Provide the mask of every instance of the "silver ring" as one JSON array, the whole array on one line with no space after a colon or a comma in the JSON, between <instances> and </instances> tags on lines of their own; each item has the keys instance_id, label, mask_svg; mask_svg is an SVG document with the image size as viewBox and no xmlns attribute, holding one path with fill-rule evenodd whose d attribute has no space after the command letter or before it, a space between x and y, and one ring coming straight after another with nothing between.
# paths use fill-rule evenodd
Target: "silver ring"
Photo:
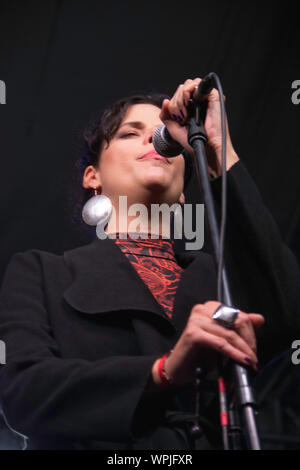
<instances>
[{"instance_id":1,"label":"silver ring","mask_svg":"<svg viewBox=\"0 0 300 470\"><path fill-rule=\"evenodd\" d=\"M238 309L222 304L221 304L215 312L212 317L212 319L221 325L227 328L232 329L237 318L239 311Z\"/></svg>"}]
</instances>

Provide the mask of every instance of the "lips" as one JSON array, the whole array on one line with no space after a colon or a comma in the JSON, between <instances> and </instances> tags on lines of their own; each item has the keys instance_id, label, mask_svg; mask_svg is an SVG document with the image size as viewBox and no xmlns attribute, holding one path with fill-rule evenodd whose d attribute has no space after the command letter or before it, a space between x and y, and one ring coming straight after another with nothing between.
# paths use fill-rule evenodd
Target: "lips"
<instances>
[{"instance_id":1,"label":"lips","mask_svg":"<svg viewBox=\"0 0 300 470\"><path fill-rule=\"evenodd\" d=\"M161 160L167 163L170 163L168 159L160 155L156 152L155 151L151 151L138 158L139 160L150 159L150 158L152 159Z\"/></svg>"}]
</instances>

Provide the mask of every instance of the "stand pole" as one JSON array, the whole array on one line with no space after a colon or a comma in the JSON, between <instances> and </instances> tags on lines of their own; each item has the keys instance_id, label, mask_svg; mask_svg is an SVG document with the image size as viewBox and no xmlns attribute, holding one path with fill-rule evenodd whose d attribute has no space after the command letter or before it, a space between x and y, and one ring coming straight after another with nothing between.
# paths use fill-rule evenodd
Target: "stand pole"
<instances>
[{"instance_id":1,"label":"stand pole","mask_svg":"<svg viewBox=\"0 0 300 470\"><path fill-rule=\"evenodd\" d=\"M213 198L209 180L207 165L205 146L207 139L204 128L203 119L199 105L194 104L194 113L191 113L188 125L188 138L189 144L193 147L196 158L196 167L197 175L200 185L200 176L204 195L204 200L209 222L210 232L213 245L215 263L217 265L220 246L219 233ZM260 450L261 448L254 415L255 402L252 390L249 383L247 369L237 363L233 363L234 374L239 402L243 415L243 419L246 441L249 449L254 450ZM229 286L226 270L223 265L222 276L222 286L223 298L219 300L229 306L233 306Z\"/></svg>"}]
</instances>

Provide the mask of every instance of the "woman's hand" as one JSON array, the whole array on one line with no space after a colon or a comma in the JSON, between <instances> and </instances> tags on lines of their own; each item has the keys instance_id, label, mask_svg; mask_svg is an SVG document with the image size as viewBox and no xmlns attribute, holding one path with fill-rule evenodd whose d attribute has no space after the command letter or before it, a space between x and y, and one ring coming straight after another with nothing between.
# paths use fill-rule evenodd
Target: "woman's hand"
<instances>
[{"instance_id":1,"label":"woman's hand","mask_svg":"<svg viewBox=\"0 0 300 470\"><path fill-rule=\"evenodd\" d=\"M220 353L235 361L257 370L256 342L254 329L263 325L264 319L262 315L250 313L248 314L240 311L232 329L228 329L222 326L212 319L212 316L221 303L214 301L210 301L203 304L196 304L191 311L186 327L175 346L172 353L166 360L165 365L165 369L167 376L171 377L175 384L183 384L190 381L194 378L196 366L209 367L215 362L217 357L216 353ZM155 384L160 384L160 379L157 372L158 360L153 365L152 373Z\"/></svg>"},{"instance_id":2,"label":"woman's hand","mask_svg":"<svg viewBox=\"0 0 300 470\"><path fill-rule=\"evenodd\" d=\"M202 81L199 77L193 80L187 79L185 83L179 86L176 91L171 100L164 100L161 111L160 118L164 123L173 139L180 143L189 153L194 153L192 147L188 144L187 135L187 121L188 113L187 109L189 101L196 86ZM221 118L219 96L217 90L214 88L208 96L208 103L205 122L205 128L208 140L206 148L208 164L210 174L216 177L221 175L221 147L222 143L221 128ZM226 118L227 146L227 162L226 167L228 171L239 159L233 148Z\"/></svg>"}]
</instances>

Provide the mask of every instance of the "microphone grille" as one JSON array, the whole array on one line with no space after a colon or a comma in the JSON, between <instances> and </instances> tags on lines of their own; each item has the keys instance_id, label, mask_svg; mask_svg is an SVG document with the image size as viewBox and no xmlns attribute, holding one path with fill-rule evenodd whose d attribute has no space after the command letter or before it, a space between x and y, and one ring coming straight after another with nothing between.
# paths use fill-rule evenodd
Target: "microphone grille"
<instances>
[{"instance_id":1,"label":"microphone grille","mask_svg":"<svg viewBox=\"0 0 300 470\"><path fill-rule=\"evenodd\" d=\"M182 153L183 148L178 142L174 141L167 130L166 126L162 125L157 127L153 134L153 144L156 152L165 157L173 157L177 156Z\"/></svg>"}]
</instances>

